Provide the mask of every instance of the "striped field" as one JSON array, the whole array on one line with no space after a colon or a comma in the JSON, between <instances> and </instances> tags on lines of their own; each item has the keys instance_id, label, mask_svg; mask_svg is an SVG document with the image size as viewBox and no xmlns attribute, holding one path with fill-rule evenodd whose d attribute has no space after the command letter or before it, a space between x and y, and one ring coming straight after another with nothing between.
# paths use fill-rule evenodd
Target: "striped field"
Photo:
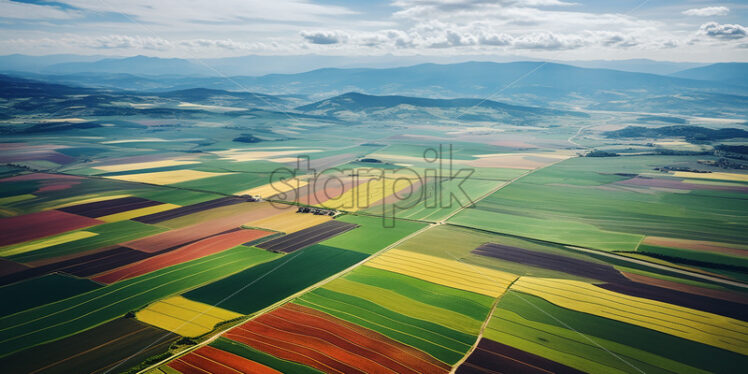
<instances>
[{"instance_id":1,"label":"striped field","mask_svg":"<svg viewBox=\"0 0 748 374\"><path fill-rule=\"evenodd\" d=\"M365 265L406 275L446 286L495 297L502 295L510 284L516 279L515 275L508 273L476 266L460 262L403 250L394 249L369 261Z\"/></svg>"}]
</instances>

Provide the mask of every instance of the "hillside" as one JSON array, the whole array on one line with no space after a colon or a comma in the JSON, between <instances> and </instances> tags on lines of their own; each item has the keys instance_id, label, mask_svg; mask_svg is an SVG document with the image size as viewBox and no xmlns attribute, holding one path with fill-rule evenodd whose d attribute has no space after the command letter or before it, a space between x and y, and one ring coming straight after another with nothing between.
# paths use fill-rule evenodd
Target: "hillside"
<instances>
[{"instance_id":1,"label":"hillside","mask_svg":"<svg viewBox=\"0 0 748 374\"><path fill-rule=\"evenodd\" d=\"M447 120L459 119L465 121L503 121L513 123L532 123L541 117L553 116L558 117L589 117L585 113L524 106L511 105L494 101L470 98L452 99L436 99L402 96L376 96L353 92L344 94L299 107L295 109L308 114L329 116L339 118L364 117L375 119L397 118Z\"/></svg>"},{"instance_id":2,"label":"hillside","mask_svg":"<svg viewBox=\"0 0 748 374\"><path fill-rule=\"evenodd\" d=\"M698 80L713 81L736 85L748 86L748 63L718 63L706 66L689 69L687 69L670 75L674 77L684 78Z\"/></svg>"}]
</instances>

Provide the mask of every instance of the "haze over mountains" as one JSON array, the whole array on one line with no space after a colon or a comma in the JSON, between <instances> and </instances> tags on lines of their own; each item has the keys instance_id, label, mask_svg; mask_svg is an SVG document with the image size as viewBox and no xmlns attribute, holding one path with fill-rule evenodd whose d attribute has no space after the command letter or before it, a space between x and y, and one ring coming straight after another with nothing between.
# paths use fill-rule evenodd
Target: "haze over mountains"
<instances>
[{"instance_id":1,"label":"haze over mountains","mask_svg":"<svg viewBox=\"0 0 748 374\"><path fill-rule=\"evenodd\" d=\"M324 68L389 68L402 67L426 63L451 64L474 61L491 62L540 61L536 59L520 56L463 55L453 56L397 56L389 54L378 56L347 56L309 55L273 56L251 55L238 57L195 59L161 58L142 56L125 57L94 55L79 55L67 54L36 56L14 54L0 57L0 71L12 71L48 74L65 74L91 72L128 73L139 75L159 75L163 74L217 76L225 75L234 76L256 76L270 74L294 74ZM633 72L660 74L670 74L688 69L708 65L702 63L658 61L643 59L623 60L549 61L564 64L589 68L602 68Z\"/></svg>"},{"instance_id":2,"label":"haze over mountains","mask_svg":"<svg viewBox=\"0 0 748 374\"><path fill-rule=\"evenodd\" d=\"M686 69L667 75L597 68L586 68L550 62L527 61L498 63L494 62L466 62L451 64L428 63L401 67L377 68L325 68L292 74L209 76L209 65L182 59L165 59L141 56L80 61L73 61L75 56L61 55L51 57L48 66L33 62L44 58L13 55L0 57L1 71L11 76L64 85L151 93L197 89L257 93L275 96L295 96L294 104L310 103L353 92L369 95L403 97L427 97L437 99L454 99L471 98L488 99L514 105L576 111L580 109L618 111L638 111L658 113L676 113L697 116L729 116L742 118L748 95L748 63L715 64ZM663 69L665 63L653 63L652 70ZM28 64L27 72L17 70L21 64ZM438 105L450 105L447 100ZM328 57L318 56L323 61ZM626 64L620 61L611 63Z\"/></svg>"}]
</instances>

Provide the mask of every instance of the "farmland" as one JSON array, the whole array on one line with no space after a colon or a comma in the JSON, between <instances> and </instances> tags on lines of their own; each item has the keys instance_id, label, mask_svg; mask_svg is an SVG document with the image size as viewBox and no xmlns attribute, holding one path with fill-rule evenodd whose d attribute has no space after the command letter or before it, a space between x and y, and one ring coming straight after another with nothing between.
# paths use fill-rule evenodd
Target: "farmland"
<instances>
[{"instance_id":1,"label":"farmland","mask_svg":"<svg viewBox=\"0 0 748 374\"><path fill-rule=\"evenodd\" d=\"M205 283L260 262L269 260L274 256L267 252L246 250L244 247L235 249L154 272L56 302L1 318L3 328L0 332L0 355L6 355L24 348L59 339L121 316L132 310L169 295Z\"/></svg>"},{"instance_id":2,"label":"farmland","mask_svg":"<svg viewBox=\"0 0 748 374\"><path fill-rule=\"evenodd\" d=\"M615 70L597 68L587 84L565 91L559 87L593 71L577 67L514 91L515 77L498 86L496 79L510 74L487 63L417 65L397 72L398 81L385 79L378 69L324 69L301 74L234 77L243 87L224 90L223 79L195 73L189 79L170 74L177 64L148 77L135 73L104 75L30 73L26 78L1 74L0 165L0 365L8 373L107 373L142 374L267 373L740 373L748 366L748 170L744 106L744 91L738 80L724 93L707 80L636 75L627 86L615 85L631 75L602 79ZM566 65L500 65L531 80ZM493 41L483 39L461 39L466 50ZM658 96L641 98L644 84ZM336 43L363 43L356 35ZM296 35L307 43L317 35ZM144 66L161 59L142 58ZM412 86L424 76L428 85Z\"/></svg>"}]
</instances>

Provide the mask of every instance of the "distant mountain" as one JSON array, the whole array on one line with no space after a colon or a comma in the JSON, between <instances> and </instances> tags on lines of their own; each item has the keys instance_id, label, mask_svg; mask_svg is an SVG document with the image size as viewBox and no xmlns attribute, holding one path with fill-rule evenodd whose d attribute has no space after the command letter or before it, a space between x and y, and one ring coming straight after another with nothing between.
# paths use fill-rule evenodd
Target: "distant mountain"
<instances>
[{"instance_id":1,"label":"distant mountain","mask_svg":"<svg viewBox=\"0 0 748 374\"><path fill-rule=\"evenodd\" d=\"M675 73L684 70L707 65L703 63L681 62L658 61L647 59L629 59L625 60L601 60L579 61L557 61L555 62L586 68L590 68L609 69L630 72L634 72L664 75Z\"/></svg>"},{"instance_id":2,"label":"distant mountain","mask_svg":"<svg viewBox=\"0 0 748 374\"><path fill-rule=\"evenodd\" d=\"M469 55L447 56L420 55L398 56L389 54L364 56L344 56L305 54L303 55L249 55L234 57L191 59L184 60L192 63L187 71L173 70L167 73L177 75L192 74L195 66L206 68L200 75L219 76L257 76L269 74L294 74L322 68L395 68L427 63L446 64L462 63L472 61L500 63L522 61L544 61L516 55ZM703 63L659 61L644 59L629 59L627 60L589 60L573 61L551 60L550 62L588 68L598 68L666 75L693 68L708 65ZM40 73L44 67L65 63L84 62L90 63L105 59L126 59L126 58L97 55L53 55L35 56L15 54L0 57L0 71L18 71ZM68 72L89 72L84 64L74 68L68 64ZM156 64L163 64L160 58L153 58L147 63ZM106 72L114 73L123 71L115 66L115 70Z\"/></svg>"},{"instance_id":3,"label":"distant mountain","mask_svg":"<svg viewBox=\"0 0 748 374\"><path fill-rule=\"evenodd\" d=\"M65 54L56 54L52 55L36 56L17 54L0 56L0 71L9 71L40 72L45 68L52 65L64 63L83 62L93 62L101 60L108 57L101 55L87 55Z\"/></svg>"},{"instance_id":4,"label":"distant mountain","mask_svg":"<svg viewBox=\"0 0 748 374\"><path fill-rule=\"evenodd\" d=\"M216 75L216 73L203 65L183 59L173 58L166 59L153 57L141 56L136 56L125 58L109 58L91 62L73 62L61 63L48 66L42 69L42 73L55 74L88 73L96 72L99 73L122 73L140 75L190 75L205 76Z\"/></svg>"},{"instance_id":5,"label":"distant mountain","mask_svg":"<svg viewBox=\"0 0 748 374\"><path fill-rule=\"evenodd\" d=\"M369 119L402 119L456 120L473 121L506 122L520 124L527 124L536 122L540 117L550 116L559 117L565 116L580 117L589 117L585 113L524 106L511 105L490 100L470 98L454 99L435 99L401 96L377 96L352 92L298 107L295 109L308 114L333 117L340 119L352 119L358 117Z\"/></svg>"},{"instance_id":6,"label":"distant mountain","mask_svg":"<svg viewBox=\"0 0 748 374\"><path fill-rule=\"evenodd\" d=\"M261 111L284 112L300 103L299 98L274 96L249 92L235 92L205 89L194 89L156 93L115 90L108 90L52 84L0 74L0 98L5 99L3 115L21 115L54 113L60 116L114 116L146 115L174 117L176 113L184 117L210 112L230 116L238 116Z\"/></svg>"},{"instance_id":7,"label":"distant mountain","mask_svg":"<svg viewBox=\"0 0 748 374\"><path fill-rule=\"evenodd\" d=\"M32 97L55 98L63 97L67 95L86 94L95 92L94 90L86 88L73 87L62 85L42 82L4 75L0 75L0 98L6 99L27 98Z\"/></svg>"},{"instance_id":8,"label":"distant mountain","mask_svg":"<svg viewBox=\"0 0 748 374\"><path fill-rule=\"evenodd\" d=\"M202 88L221 90L259 92L272 95L305 95L314 101L354 91L372 95L395 95L437 98L484 98L519 105L571 110L584 109L619 110L661 113L707 113L736 112L733 99L748 96L748 87L725 82L689 79L678 77L604 69L583 68L556 63L530 62L495 63L491 62L467 62L447 65L427 64L384 69L356 68L347 69L327 68L295 74L271 74L257 77L247 76L218 77L171 75L137 75L117 73L83 73L59 75L23 75L39 80L104 88L155 92ZM719 96L718 106L709 102L711 94ZM179 60L174 63L182 65L186 60Z\"/></svg>"},{"instance_id":9,"label":"distant mountain","mask_svg":"<svg viewBox=\"0 0 748 374\"><path fill-rule=\"evenodd\" d=\"M748 96L701 92L691 92L685 91L680 94L658 95L641 95L637 97L630 97L625 100L612 100L589 105L586 109L597 110L654 113L665 113L703 117L737 118L748 119L748 112L744 109L748 107Z\"/></svg>"},{"instance_id":10,"label":"distant mountain","mask_svg":"<svg viewBox=\"0 0 748 374\"><path fill-rule=\"evenodd\" d=\"M680 71L671 75L675 77L699 80L722 82L737 85L748 86L748 63L718 63L700 67Z\"/></svg>"}]
</instances>

